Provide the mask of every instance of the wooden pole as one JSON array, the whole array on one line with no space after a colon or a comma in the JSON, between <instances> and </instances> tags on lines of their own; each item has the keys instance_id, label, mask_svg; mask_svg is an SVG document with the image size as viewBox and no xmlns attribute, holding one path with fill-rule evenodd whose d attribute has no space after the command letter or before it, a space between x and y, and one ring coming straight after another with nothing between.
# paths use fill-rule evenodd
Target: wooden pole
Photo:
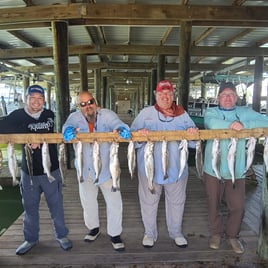
<instances>
[{"instance_id":1,"label":"wooden pole","mask_svg":"<svg viewBox=\"0 0 268 268\"><path fill-rule=\"evenodd\" d=\"M81 74L80 83L80 91L88 91L88 81L87 64L87 55L83 54L81 54L79 55L80 67L80 76Z\"/></svg>"},{"instance_id":2,"label":"wooden pole","mask_svg":"<svg viewBox=\"0 0 268 268\"><path fill-rule=\"evenodd\" d=\"M265 260L268 260L268 197L267 199L268 193L268 188L267 179L268 181L267 175L265 169L265 165L263 168L262 193L262 200L261 205L262 203L261 212L260 230L259 234L257 252L259 257Z\"/></svg>"},{"instance_id":3,"label":"wooden pole","mask_svg":"<svg viewBox=\"0 0 268 268\"><path fill-rule=\"evenodd\" d=\"M245 129L238 131L228 129L204 130L200 130L195 134L190 134L183 130L173 131L149 131L147 135L143 135L138 132L131 132L131 139L128 140L120 138L118 134L113 132L105 132L83 133L78 133L75 139L67 143L77 143L78 141L87 142L92 142L96 140L99 142L110 142L114 141L119 142L128 142L131 140L139 142L146 141L159 141L166 140L168 141L185 139L190 140L205 140L217 138L220 139L227 139L232 137L241 138L247 138L252 137L259 138L268 136L268 128L257 128L253 129ZM15 144L34 143L42 143L45 141L48 143L60 143L64 142L63 137L61 133L55 133L21 134L15 133L17 134L0 134L0 144L6 144L10 142Z\"/></svg>"},{"instance_id":4,"label":"wooden pole","mask_svg":"<svg viewBox=\"0 0 268 268\"><path fill-rule=\"evenodd\" d=\"M261 92L262 90L263 72L264 58L263 56L262 56L257 56L255 62L254 81L253 100L252 109L260 113Z\"/></svg>"},{"instance_id":5,"label":"wooden pole","mask_svg":"<svg viewBox=\"0 0 268 268\"><path fill-rule=\"evenodd\" d=\"M179 104L183 105L184 108L187 112L188 108L188 99L190 83L190 63L191 55L190 57L191 40L192 24L188 21L181 21L180 34L180 41L179 60L180 64L179 69L179 86L177 90Z\"/></svg>"},{"instance_id":6,"label":"wooden pole","mask_svg":"<svg viewBox=\"0 0 268 268\"><path fill-rule=\"evenodd\" d=\"M69 85L68 62L68 22L64 21L51 21L53 37L53 55L55 63L54 69L55 73L55 82L56 104L56 131L60 131L64 122L65 122L69 114L70 110L70 98Z\"/></svg>"}]
</instances>

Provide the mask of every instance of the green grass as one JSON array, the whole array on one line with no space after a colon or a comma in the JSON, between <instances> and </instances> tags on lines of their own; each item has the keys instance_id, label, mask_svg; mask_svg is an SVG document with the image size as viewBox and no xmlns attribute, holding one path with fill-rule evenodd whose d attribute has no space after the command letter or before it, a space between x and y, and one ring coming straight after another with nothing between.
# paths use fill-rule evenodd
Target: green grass
<instances>
[{"instance_id":1,"label":"green grass","mask_svg":"<svg viewBox=\"0 0 268 268\"><path fill-rule=\"evenodd\" d=\"M0 192L0 216L1 214L0 221L0 235L6 229L22 214L23 210L22 202L21 201L21 197L19 187L20 186L12 187L5 186Z\"/></svg>"},{"instance_id":2,"label":"green grass","mask_svg":"<svg viewBox=\"0 0 268 268\"><path fill-rule=\"evenodd\" d=\"M21 201L21 197L20 193L19 186L14 187L8 186L3 186L3 190L0 191L0 235L20 216L23 211L23 209ZM7 166L8 161L7 160L7 144L0 144L0 149L2 153L3 157L2 167L3 166ZM15 150L16 156L18 160L18 164L20 165L21 157L21 145L19 144L15 144Z\"/></svg>"}]
</instances>

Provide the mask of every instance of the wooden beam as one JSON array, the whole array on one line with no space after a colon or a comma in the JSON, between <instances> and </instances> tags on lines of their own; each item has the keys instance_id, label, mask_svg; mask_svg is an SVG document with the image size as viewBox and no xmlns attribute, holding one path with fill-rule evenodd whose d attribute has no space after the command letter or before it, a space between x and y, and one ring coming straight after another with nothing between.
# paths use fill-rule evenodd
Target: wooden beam
<instances>
[{"instance_id":1,"label":"wooden beam","mask_svg":"<svg viewBox=\"0 0 268 268\"><path fill-rule=\"evenodd\" d=\"M195 134L190 134L183 130L171 131L149 131L147 135L144 135L138 132L131 132L131 140L139 142L146 141L161 141L165 139L167 141L187 139L188 140L205 140L217 138L220 139L228 139L232 137L239 138L247 138L251 137L260 138L268 136L268 128L256 128L254 129L245 129L238 131L227 129L200 130ZM0 134L0 144L6 144L10 142L15 144L34 143L43 143L44 141L48 143L60 143L64 142L63 137L61 133L42 133L34 134L29 133L25 134ZM120 138L118 134L113 132L95 132L93 133L78 133L75 139L67 143L76 143L79 141L92 143L96 140L99 142L110 142L114 141L121 142L130 142L127 140Z\"/></svg>"},{"instance_id":2,"label":"wooden beam","mask_svg":"<svg viewBox=\"0 0 268 268\"><path fill-rule=\"evenodd\" d=\"M93 55L120 55L124 54L133 55L160 55L179 56L179 46L168 46L146 45L104 45L97 49L91 45L79 45L77 46L69 46L69 56L82 55L82 54ZM247 57L264 56L268 56L268 48L254 47L227 47L195 46L191 46L191 56L208 56L219 57L223 56L232 57ZM27 48L5 49L0 49L0 58L3 60L26 59L29 58L53 57L53 47L40 47L38 48Z\"/></svg>"},{"instance_id":3,"label":"wooden beam","mask_svg":"<svg viewBox=\"0 0 268 268\"><path fill-rule=\"evenodd\" d=\"M174 5L156 5L134 4L90 4L76 3L78 4L35 6L30 6L26 8L6 8L0 9L0 24L20 23L29 22L42 22L56 20L88 19L93 26L101 17L102 25L112 25L131 25L135 24L140 25L152 25L152 22L157 25L163 25L167 26L178 25L181 20L192 21L217 21L256 22L268 22L268 7L264 6L196 6Z\"/></svg>"}]
</instances>

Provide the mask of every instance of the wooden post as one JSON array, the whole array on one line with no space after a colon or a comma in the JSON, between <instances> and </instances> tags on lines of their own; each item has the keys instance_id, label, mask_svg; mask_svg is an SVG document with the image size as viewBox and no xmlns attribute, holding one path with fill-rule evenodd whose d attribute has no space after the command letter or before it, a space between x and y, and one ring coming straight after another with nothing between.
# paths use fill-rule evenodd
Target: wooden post
<instances>
[{"instance_id":1,"label":"wooden post","mask_svg":"<svg viewBox=\"0 0 268 268\"><path fill-rule=\"evenodd\" d=\"M155 99L154 92L156 88L157 82L157 71L156 69L152 69L151 78L151 86L148 97L148 104L150 105L154 105L155 103Z\"/></svg>"},{"instance_id":2,"label":"wooden post","mask_svg":"<svg viewBox=\"0 0 268 268\"><path fill-rule=\"evenodd\" d=\"M263 171L262 190L262 201L261 214L260 229L258 241L257 253L261 259L266 260L268 260L268 184L268 180L265 168L265 165L263 165Z\"/></svg>"},{"instance_id":3,"label":"wooden post","mask_svg":"<svg viewBox=\"0 0 268 268\"><path fill-rule=\"evenodd\" d=\"M105 75L102 79L103 87L103 97L102 104L101 106L105 108L108 107L108 100L107 96L108 96L107 92L108 92L107 78Z\"/></svg>"},{"instance_id":4,"label":"wooden post","mask_svg":"<svg viewBox=\"0 0 268 268\"><path fill-rule=\"evenodd\" d=\"M95 95L99 105L103 104L102 103L102 100L101 95L102 97L101 86L101 69L95 69L94 72L94 76L95 92L96 94Z\"/></svg>"},{"instance_id":5,"label":"wooden post","mask_svg":"<svg viewBox=\"0 0 268 268\"><path fill-rule=\"evenodd\" d=\"M253 100L252 109L260 113L260 104L262 87L263 73L263 69L264 57L262 56L257 56L255 61L254 80Z\"/></svg>"},{"instance_id":6,"label":"wooden post","mask_svg":"<svg viewBox=\"0 0 268 268\"><path fill-rule=\"evenodd\" d=\"M158 82L165 79L165 56L163 55L159 55L158 58L157 73L157 82Z\"/></svg>"},{"instance_id":7,"label":"wooden post","mask_svg":"<svg viewBox=\"0 0 268 268\"><path fill-rule=\"evenodd\" d=\"M88 91L88 82L87 65L87 55L83 54L81 55L79 55L80 65L80 91Z\"/></svg>"},{"instance_id":8,"label":"wooden post","mask_svg":"<svg viewBox=\"0 0 268 268\"><path fill-rule=\"evenodd\" d=\"M52 21L53 45L53 55L55 63L54 70L55 68L55 82L56 104L57 109L56 112L56 130L61 131L62 126L69 114L70 110L70 97L69 86L68 63L68 57L69 59L68 50L68 23L65 21Z\"/></svg>"},{"instance_id":9,"label":"wooden post","mask_svg":"<svg viewBox=\"0 0 268 268\"><path fill-rule=\"evenodd\" d=\"M183 105L184 108L187 112L188 106L189 85L190 79L190 58L191 36L191 23L189 22L183 21L181 22L180 33L180 40L179 61L180 64L179 69L179 86L177 90L179 104Z\"/></svg>"}]
</instances>

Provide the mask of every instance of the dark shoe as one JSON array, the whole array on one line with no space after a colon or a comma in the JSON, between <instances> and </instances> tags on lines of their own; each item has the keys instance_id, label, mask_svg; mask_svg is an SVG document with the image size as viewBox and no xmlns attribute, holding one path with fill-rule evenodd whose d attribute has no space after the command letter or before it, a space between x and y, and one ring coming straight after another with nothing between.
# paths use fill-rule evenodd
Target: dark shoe
<instances>
[{"instance_id":1,"label":"dark shoe","mask_svg":"<svg viewBox=\"0 0 268 268\"><path fill-rule=\"evenodd\" d=\"M66 237L60 239L56 239L59 243L62 249L64 250L68 250L72 248L72 242Z\"/></svg>"},{"instance_id":2,"label":"dark shoe","mask_svg":"<svg viewBox=\"0 0 268 268\"><path fill-rule=\"evenodd\" d=\"M112 237L111 236L112 247L113 245L114 250L119 251L124 251L125 249L124 243L122 241L120 237L120 235Z\"/></svg>"},{"instance_id":3,"label":"dark shoe","mask_svg":"<svg viewBox=\"0 0 268 268\"><path fill-rule=\"evenodd\" d=\"M175 240L174 239L176 245L181 248L186 248L188 245L188 243L186 239L182 236L180 237L176 237Z\"/></svg>"},{"instance_id":4,"label":"dark shoe","mask_svg":"<svg viewBox=\"0 0 268 268\"><path fill-rule=\"evenodd\" d=\"M37 243L38 242L32 242L24 241L16 250L16 254L19 255L23 255L32 249Z\"/></svg>"},{"instance_id":5,"label":"dark shoe","mask_svg":"<svg viewBox=\"0 0 268 268\"><path fill-rule=\"evenodd\" d=\"M87 242L92 242L96 240L96 239L100 234L99 228L97 228L99 227L95 228L91 230L90 230L89 234L85 236L84 241Z\"/></svg>"}]
</instances>

